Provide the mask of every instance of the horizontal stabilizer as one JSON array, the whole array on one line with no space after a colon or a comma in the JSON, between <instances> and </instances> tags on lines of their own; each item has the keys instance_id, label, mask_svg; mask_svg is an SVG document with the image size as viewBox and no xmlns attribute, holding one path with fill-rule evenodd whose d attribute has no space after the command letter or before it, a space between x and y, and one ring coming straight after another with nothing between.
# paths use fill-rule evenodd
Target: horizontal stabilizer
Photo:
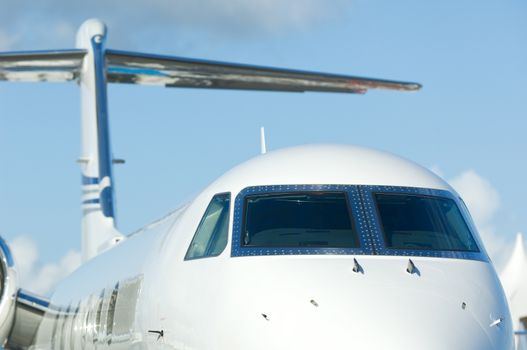
<instances>
[{"instance_id":1,"label":"horizontal stabilizer","mask_svg":"<svg viewBox=\"0 0 527 350\"><path fill-rule=\"evenodd\" d=\"M363 93L370 89L382 89L412 91L420 89L420 84L414 83L382 80L339 75L275 68L175 57L136 53L112 50L107 50L108 81L116 83L148 84L172 87L254 90L287 91L303 92L307 91L334 92Z\"/></svg>"},{"instance_id":2,"label":"horizontal stabilizer","mask_svg":"<svg viewBox=\"0 0 527 350\"><path fill-rule=\"evenodd\" d=\"M78 78L81 65L86 52L85 50L74 49L70 50L29 51L25 52L10 52L0 53L0 80L13 81L54 81L58 82L74 80Z\"/></svg>"},{"instance_id":3,"label":"horizontal stabilizer","mask_svg":"<svg viewBox=\"0 0 527 350\"><path fill-rule=\"evenodd\" d=\"M279 91L303 92L307 91L330 92L364 93L369 89L383 89L405 91L418 91L422 85L415 83L385 80L321 73L213 61L112 50L107 49L105 53L105 69L108 82L151 85L158 85L168 87ZM0 53L0 80L15 81L69 81L78 79L86 51L82 49L64 50L13 52Z\"/></svg>"}]
</instances>

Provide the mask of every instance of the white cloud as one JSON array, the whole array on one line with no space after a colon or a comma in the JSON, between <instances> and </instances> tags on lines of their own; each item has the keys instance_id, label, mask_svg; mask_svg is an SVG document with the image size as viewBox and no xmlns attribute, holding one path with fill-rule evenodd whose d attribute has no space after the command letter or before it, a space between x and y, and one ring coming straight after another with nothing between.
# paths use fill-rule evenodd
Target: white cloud
<instances>
[{"instance_id":1,"label":"white cloud","mask_svg":"<svg viewBox=\"0 0 527 350\"><path fill-rule=\"evenodd\" d=\"M56 263L47 263L42 265L39 261L39 257L38 248L35 242L28 236L19 236L12 240L9 244L13 254L16 268L18 272L20 287L39 294L44 295L50 292L55 285L79 266L81 262L81 255L78 251L71 250Z\"/></svg>"},{"instance_id":2,"label":"white cloud","mask_svg":"<svg viewBox=\"0 0 527 350\"><path fill-rule=\"evenodd\" d=\"M64 41L68 41L68 40L73 42L73 38L75 38L77 28L75 28L73 24L68 22L68 21L61 20L56 23L52 31L54 35L56 35L59 40Z\"/></svg>"},{"instance_id":3,"label":"white cloud","mask_svg":"<svg viewBox=\"0 0 527 350\"><path fill-rule=\"evenodd\" d=\"M456 191L460 194L467 206L472 216L489 254L497 266L500 267L505 263L506 255L512 248L512 241L507 239L496 230L494 221L496 214L500 207L501 201L499 193L488 180L483 177L473 170L467 170L448 181Z\"/></svg>"},{"instance_id":4,"label":"white cloud","mask_svg":"<svg viewBox=\"0 0 527 350\"><path fill-rule=\"evenodd\" d=\"M438 176L442 178L444 177L444 174L442 170L439 165L435 164L430 167L429 166L429 170L436 174Z\"/></svg>"},{"instance_id":5,"label":"white cloud","mask_svg":"<svg viewBox=\"0 0 527 350\"><path fill-rule=\"evenodd\" d=\"M228 39L258 36L300 30L331 20L343 17L350 9L351 0L228 0L116 0L112 1L96 0L85 2L62 0L53 0L29 3L0 0L0 30L7 29L14 33L21 33L20 44L29 47L36 45L42 47L53 45L70 47L74 39L70 34L74 30L87 18L98 17L107 22L112 28L111 42L127 46L139 44L133 41L150 41L168 33L178 35L178 41L189 31L203 33L210 37Z\"/></svg>"},{"instance_id":6,"label":"white cloud","mask_svg":"<svg viewBox=\"0 0 527 350\"><path fill-rule=\"evenodd\" d=\"M456 191L461 194L471 213L478 226L482 227L490 224L494 216L500 205L500 198L499 194L489 181L481 176L473 170L467 170L449 181Z\"/></svg>"},{"instance_id":7,"label":"white cloud","mask_svg":"<svg viewBox=\"0 0 527 350\"><path fill-rule=\"evenodd\" d=\"M16 42L17 41L15 36L10 35L5 31L0 28L0 51L6 51L11 50L13 46Z\"/></svg>"}]
</instances>

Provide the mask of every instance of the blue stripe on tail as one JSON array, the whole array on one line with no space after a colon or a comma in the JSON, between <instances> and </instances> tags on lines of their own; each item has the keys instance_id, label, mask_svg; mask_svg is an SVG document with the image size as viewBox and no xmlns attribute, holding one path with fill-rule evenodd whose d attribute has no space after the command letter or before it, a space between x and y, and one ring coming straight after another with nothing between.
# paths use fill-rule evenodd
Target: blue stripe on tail
<instances>
[{"instance_id":1,"label":"blue stripe on tail","mask_svg":"<svg viewBox=\"0 0 527 350\"><path fill-rule=\"evenodd\" d=\"M100 203L100 199L98 198L93 198L95 199L91 199L82 201L82 203L83 205L88 204L98 204Z\"/></svg>"},{"instance_id":2,"label":"blue stripe on tail","mask_svg":"<svg viewBox=\"0 0 527 350\"><path fill-rule=\"evenodd\" d=\"M99 179L95 177L89 177L82 175L82 185L94 185L99 183Z\"/></svg>"},{"instance_id":3,"label":"blue stripe on tail","mask_svg":"<svg viewBox=\"0 0 527 350\"><path fill-rule=\"evenodd\" d=\"M112 167L112 163L110 146L107 98L104 52L103 42L99 37L95 36L91 41L94 56L95 72L97 125L98 156L99 162L99 184L107 176L110 180L110 186L104 188L100 194L100 201L103 214L107 217L114 217L113 184Z\"/></svg>"}]
</instances>

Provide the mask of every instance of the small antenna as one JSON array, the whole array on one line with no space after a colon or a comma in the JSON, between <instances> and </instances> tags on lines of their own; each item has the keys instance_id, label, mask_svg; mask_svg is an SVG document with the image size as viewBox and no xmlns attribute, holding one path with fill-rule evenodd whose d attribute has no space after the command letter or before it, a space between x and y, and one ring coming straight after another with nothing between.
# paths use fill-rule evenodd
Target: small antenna
<instances>
[{"instance_id":1,"label":"small antenna","mask_svg":"<svg viewBox=\"0 0 527 350\"><path fill-rule=\"evenodd\" d=\"M260 144L261 154L266 154L267 151L265 133L265 128L262 126L260 129Z\"/></svg>"}]
</instances>

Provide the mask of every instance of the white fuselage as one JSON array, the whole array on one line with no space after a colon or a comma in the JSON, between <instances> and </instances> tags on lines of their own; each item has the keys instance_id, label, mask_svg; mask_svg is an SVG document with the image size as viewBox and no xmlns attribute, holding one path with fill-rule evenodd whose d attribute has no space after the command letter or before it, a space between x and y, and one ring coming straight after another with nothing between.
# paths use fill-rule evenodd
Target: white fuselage
<instances>
[{"instance_id":1,"label":"white fuselage","mask_svg":"<svg viewBox=\"0 0 527 350\"><path fill-rule=\"evenodd\" d=\"M506 300L492 264L486 259L399 254L316 254L236 255L232 245L240 214L235 200L244 189L256 186L321 184L399 186L443 191L457 195L446 183L414 164L384 153L346 146L309 146L270 153L245 163L220 178L188 205L137 232L106 252L88 261L58 287L51 301L52 307L39 328L35 348L78 349L244 349L411 349L508 350L512 348L512 327ZM228 242L219 256L186 260L187 251L202 217L214 194L231 193ZM482 246L471 220L467 218L478 244ZM407 271L410 258L416 269L412 274ZM359 272L353 270L357 262L361 268Z\"/></svg>"}]
</instances>

